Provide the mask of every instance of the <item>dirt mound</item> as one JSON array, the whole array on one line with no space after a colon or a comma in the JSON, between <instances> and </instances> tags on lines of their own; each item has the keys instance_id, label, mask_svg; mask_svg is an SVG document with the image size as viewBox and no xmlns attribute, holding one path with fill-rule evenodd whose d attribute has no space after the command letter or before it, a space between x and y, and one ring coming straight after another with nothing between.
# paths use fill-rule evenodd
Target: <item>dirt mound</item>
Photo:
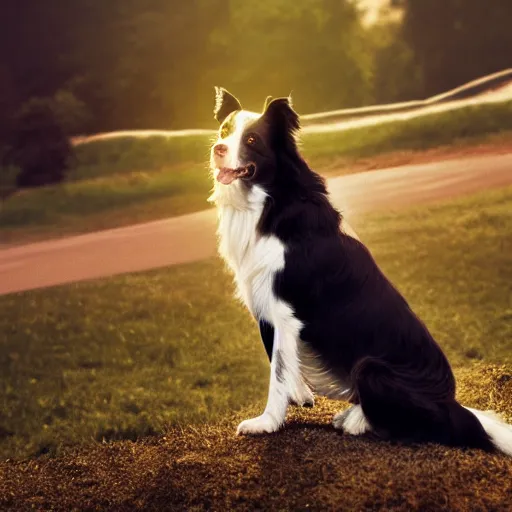
<instances>
[{"instance_id":1,"label":"dirt mound","mask_svg":"<svg viewBox=\"0 0 512 512\"><path fill-rule=\"evenodd\" d=\"M333 413L346 404L319 399L314 409L292 409L286 429L276 435L250 438L236 437L233 432L239 420L258 411L247 411L216 425L172 429L165 437L148 438L138 442L121 442L94 446L53 459L48 458L19 462L8 461L0 464L0 509L75 510L167 510L242 510L247 509L376 510L512 510L512 458L432 445L403 445L346 436L334 430L330 424ZM457 371L460 399L464 404L484 409L493 408L512 420L512 367L480 366Z\"/></svg>"}]
</instances>

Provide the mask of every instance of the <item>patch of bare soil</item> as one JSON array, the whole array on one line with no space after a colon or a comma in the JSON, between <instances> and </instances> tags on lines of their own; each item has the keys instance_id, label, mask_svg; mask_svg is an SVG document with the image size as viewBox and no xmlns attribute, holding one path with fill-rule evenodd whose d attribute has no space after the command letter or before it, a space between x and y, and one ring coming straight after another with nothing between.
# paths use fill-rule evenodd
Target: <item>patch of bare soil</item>
<instances>
[{"instance_id":1,"label":"patch of bare soil","mask_svg":"<svg viewBox=\"0 0 512 512\"><path fill-rule=\"evenodd\" d=\"M261 437L235 437L236 422L258 412L252 409L216 425L172 429L166 436L149 438L136 442L127 441L93 446L88 449L69 453L59 458L42 458L20 462L7 461L0 464L0 509L5 510L182 510L351 510L441 511L512 510L512 459L500 454L488 454L475 450L452 449L436 445L405 445L343 435L330 426L332 415L346 404L321 399L313 409L293 408L285 429L277 434ZM460 401L466 404L484 409L493 408L512 420L512 367L480 366L458 371Z\"/></svg>"}]
</instances>

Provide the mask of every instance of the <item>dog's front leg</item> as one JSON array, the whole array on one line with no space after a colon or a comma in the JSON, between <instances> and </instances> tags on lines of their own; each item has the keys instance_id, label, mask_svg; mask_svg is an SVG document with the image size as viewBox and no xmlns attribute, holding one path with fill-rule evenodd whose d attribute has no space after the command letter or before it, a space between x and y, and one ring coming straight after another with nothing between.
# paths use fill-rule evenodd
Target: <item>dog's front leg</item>
<instances>
[{"instance_id":1,"label":"dog's front leg","mask_svg":"<svg viewBox=\"0 0 512 512\"><path fill-rule=\"evenodd\" d=\"M266 408L262 415L242 422L238 427L237 434L259 434L275 432L284 424L287 410L290 400L300 403L312 400L312 394L302 378L298 356L298 351L296 329L274 328L274 338L272 352L269 391Z\"/></svg>"}]
</instances>

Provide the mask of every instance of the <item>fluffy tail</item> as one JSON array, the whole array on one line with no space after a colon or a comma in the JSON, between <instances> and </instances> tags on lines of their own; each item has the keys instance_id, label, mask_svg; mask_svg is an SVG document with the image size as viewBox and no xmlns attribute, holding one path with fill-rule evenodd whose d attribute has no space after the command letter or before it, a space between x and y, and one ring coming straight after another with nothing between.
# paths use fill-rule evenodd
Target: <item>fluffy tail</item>
<instances>
[{"instance_id":1,"label":"fluffy tail","mask_svg":"<svg viewBox=\"0 0 512 512\"><path fill-rule=\"evenodd\" d=\"M385 362L374 358L366 358L355 367L352 377L355 384L354 393L362 407L364 414L376 433L380 433L384 437L422 442L436 442L447 445L481 449L490 452L498 450L512 457L512 427L502 421L493 413L479 411L463 407L451 395L451 381L439 381L437 388L421 375L417 375L411 371L399 371Z\"/></svg>"},{"instance_id":2,"label":"fluffy tail","mask_svg":"<svg viewBox=\"0 0 512 512\"><path fill-rule=\"evenodd\" d=\"M509 456L512 456L512 426L504 422L497 414L492 411L481 411L470 408L465 408L469 411L476 417L489 437L495 448Z\"/></svg>"}]
</instances>

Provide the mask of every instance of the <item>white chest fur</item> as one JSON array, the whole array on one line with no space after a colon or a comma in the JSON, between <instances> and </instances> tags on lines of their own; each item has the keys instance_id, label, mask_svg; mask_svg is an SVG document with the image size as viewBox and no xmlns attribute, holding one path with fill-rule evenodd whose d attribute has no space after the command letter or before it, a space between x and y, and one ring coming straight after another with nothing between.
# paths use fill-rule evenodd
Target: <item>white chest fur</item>
<instances>
[{"instance_id":1,"label":"white chest fur","mask_svg":"<svg viewBox=\"0 0 512 512\"><path fill-rule=\"evenodd\" d=\"M279 329L283 337L298 341L302 324L296 317L290 305L277 299L273 291L274 281L276 273L283 269L285 264L285 246L275 237L264 237L258 236L256 228L263 210L264 196L257 200L254 194L241 200L239 195L229 197L230 201L217 202L219 223L218 228L219 242L219 252L233 271L239 297L256 318L263 318ZM297 355L302 361L302 371L310 384L318 393L335 399L344 398L348 384L339 381L307 346L300 344L297 348Z\"/></svg>"},{"instance_id":2,"label":"white chest fur","mask_svg":"<svg viewBox=\"0 0 512 512\"><path fill-rule=\"evenodd\" d=\"M218 234L220 239L219 252L233 271L239 297L255 317L262 318L273 323L273 314L277 300L273 291L275 274L284 268L284 259L285 247L275 236L259 236L256 228L262 212L264 200L250 201L250 206L242 209L227 205L219 206L219 221Z\"/></svg>"}]
</instances>

